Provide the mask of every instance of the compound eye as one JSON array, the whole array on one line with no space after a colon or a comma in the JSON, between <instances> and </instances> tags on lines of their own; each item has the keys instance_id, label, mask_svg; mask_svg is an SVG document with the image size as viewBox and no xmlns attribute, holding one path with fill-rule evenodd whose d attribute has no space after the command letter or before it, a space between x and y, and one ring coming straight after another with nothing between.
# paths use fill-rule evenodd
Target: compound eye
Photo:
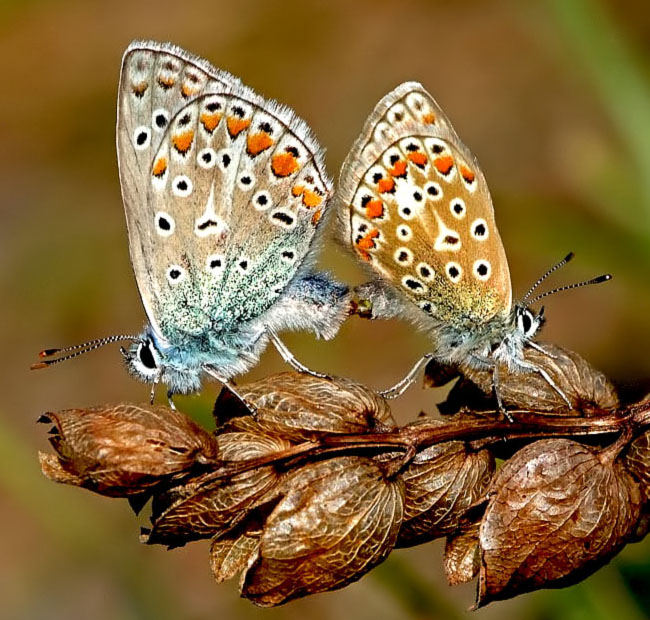
<instances>
[{"instance_id":1,"label":"compound eye","mask_svg":"<svg viewBox=\"0 0 650 620\"><path fill-rule=\"evenodd\" d=\"M137 351L137 355L140 360L145 367L152 370L157 368L156 362L152 353L148 342L146 343L141 343L138 347Z\"/></svg>"},{"instance_id":2,"label":"compound eye","mask_svg":"<svg viewBox=\"0 0 650 620\"><path fill-rule=\"evenodd\" d=\"M533 316L531 312L525 309L519 318L519 329L524 335L528 335L533 329L534 322L533 321Z\"/></svg>"}]
</instances>

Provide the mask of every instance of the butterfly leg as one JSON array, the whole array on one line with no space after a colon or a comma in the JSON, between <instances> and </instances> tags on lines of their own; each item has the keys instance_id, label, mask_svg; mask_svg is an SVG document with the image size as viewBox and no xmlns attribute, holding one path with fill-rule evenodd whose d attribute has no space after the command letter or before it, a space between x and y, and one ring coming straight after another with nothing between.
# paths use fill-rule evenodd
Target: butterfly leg
<instances>
[{"instance_id":1,"label":"butterfly leg","mask_svg":"<svg viewBox=\"0 0 650 620\"><path fill-rule=\"evenodd\" d=\"M397 383L388 389L379 392L377 393L387 399L393 399L402 395L415 381L418 374L422 368L433 356L430 352L422 356L405 376Z\"/></svg>"},{"instance_id":2,"label":"butterfly leg","mask_svg":"<svg viewBox=\"0 0 650 620\"><path fill-rule=\"evenodd\" d=\"M545 369L529 362L520 362L520 366L525 369L540 375L547 383L564 401L570 409L573 409L573 405L562 389L556 384Z\"/></svg>"},{"instance_id":3,"label":"butterfly leg","mask_svg":"<svg viewBox=\"0 0 650 620\"><path fill-rule=\"evenodd\" d=\"M500 368L498 363L489 358L474 354L471 356L475 363L477 368L482 369L491 369L492 373L492 388L499 412L502 413L507 420L512 423L514 420L505 407L501 393L500 385Z\"/></svg>"},{"instance_id":4,"label":"butterfly leg","mask_svg":"<svg viewBox=\"0 0 650 620\"><path fill-rule=\"evenodd\" d=\"M154 405L156 385L157 386L159 382L159 376L157 376L153 381L151 385L150 396L150 404L153 405L153 403Z\"/></svg>"},{"instance_id":5,"label":"butterfly leg","mask_svg":"<svg viewBox=\"0 0 650 620\"><path fill-rule=\"evenodd\" d=\"M500 388L500 373L498 364L494 364L492 372L492 384L495 397L497 402L497 406L499 410L506 418L511 424L514 420L505 407L502 398Z\"/></svg>"},{"instance_id":6,"label":"butterfly leg","mask_svg":"<svg viewBox=\"0 0 650 620\"><path fill-rule=\"evenodd\" d=\"M232 381L224 377L218 373L212 368L208 366L204 366L203 369L206 373L218 381L227 389L246 407L254 418L257 414L257 407L241 395Z\"/></svg>"},{"instance_id":7,"label":"butterfly leg","mask_svg":"<svg viewBox=\"0 0 650 620\"><path fill-rule=\"evenodd\" d=\"M167 396L169 407L174 411L176 411L176 407L173 401L173 392L170 390L167 391Z\"/></svg>"},{"instance_id":8,"label":"butterfly leg","mask_svg":"<svg viewBox=\"0 0 650 620\"><path fill-rule=\"evenodd\" d=\"M314 371L310 369L299 361L291 352L288 348L271 329L267 327L267 333L279 353L286 363L299 372L311 375L317 377L327 379L328 375Z\"/></svg>"},{"instance_id":9,"label":"butterfly leg","mask_svg":"<svg viewBox=\"0 0 650 620\"><path fill-rule=\"evenodd\" d=\"M532 348L552 359L556 360L560 358L557 356L551 353L544 347L532 341L528 341L526 344Z\"/></svg>"}]
</instances>

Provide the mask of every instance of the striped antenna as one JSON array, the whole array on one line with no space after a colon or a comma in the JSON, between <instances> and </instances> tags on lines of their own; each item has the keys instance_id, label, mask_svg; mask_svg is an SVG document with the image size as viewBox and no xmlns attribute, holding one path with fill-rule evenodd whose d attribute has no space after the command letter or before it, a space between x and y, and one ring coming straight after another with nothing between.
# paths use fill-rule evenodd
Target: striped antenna
<instances>
[{"instance_id":1,"label":"striped antenna","mask_svg":"<svg viewBox=\"0 0 650 620\"><path fill-rule=\"evenodd\" d=\"M521 302L522 305L526 305L526 301L535 290L552 274L556 271L564 266L574 258L575 254L571 252L560 261L554 265L543 274L531 287L522 299Z\"/></svg>"},{"instance_id":2,"label":"striped antenna","mask_svg":"<svg viewBox=\"0 0 650 620\"><path fill-rule=\"evenodd\" d=\"M561 286L541 294L532 299L529 303L532 304L548 296L564 291L582 287L584 286L601 283L612 279L612 274L604 274L592 279L575 283L569 285Z\"/></svg>"},{"instance_id":3,"label":"striped antenna","mask_svg":"<svg viewBox=\"0 0 650 620\"><path fill-rule=\"evenodd\" d=\"M53 359L47 359L43 361L35 363L30 366L31 370L41 369L76 357L117 341L129 340L134 341L138 340L138 336L120 334L96 339L83 343L66 347L45 349L39 352L39 358L50 358L56 355L62 355Z\"/></svg>"}]
</instances>

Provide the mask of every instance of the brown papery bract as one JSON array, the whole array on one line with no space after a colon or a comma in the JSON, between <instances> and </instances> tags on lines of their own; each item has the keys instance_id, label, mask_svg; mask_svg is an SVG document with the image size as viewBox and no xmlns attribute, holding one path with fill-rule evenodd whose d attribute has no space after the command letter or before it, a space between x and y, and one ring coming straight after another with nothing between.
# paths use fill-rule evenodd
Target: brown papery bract
<instances>
[{"instance_id":1,"label":"brown papery bract","mask_svg":"<svg viewBox=\"0 0 650 620\"><path fill-rule=\"evenodd\" d=\"M447 578L451 586L471 581L479 573L480 565L479 533L480 521L466 524L454 534L447 538L444 555L444 567Z\"/></svg>"},{"instance_id":2,"label":"brown papery bract","mask_svg":"<svg viewBox=\"0 0 650 620\"><path fill-rule=\"evenodd\" d=\"M247 401L255 404L257 411L254 419L240 401L224 390L215 406L215 418L221 431L248 431L276 435L291 441L309 440L323 433L359 433L394 429L395 423L386 400L364 386L343 378L324 379L310 375L286 372L250 383L242 388L241 395Z\"/></svg>"},{"instance_id":3,"label":"brown papery bract","mask_svg":"<svg viewBox=\"0 0 650 620\"><path fill-rule=\"evenodd\" d=\"M405 507L404 522L400 531L397 546L410 546L420 544L454 532L459 528L469 508L483 497L492 477L495 467L494 456L487 450L473 450L467 442L450 441L442 444L431 446L419 452L401 474L405 489Z\"/></svg>"},{"instance_id":4,"label":"brown papery bract","mask_svg":"<svg viewBox=\"0 0 650 620\"><path fill-rule=\"evenodd\" d=\"M223 480L214 480L209 473L173 488L155 497L152 506L152 531L143 533L143 542L150 544L163 544L173 547L182 545L192 540L212 537L229 531L271 492L280 479L281 473L274 465L267 465L231 476L225 485ZM217 438L221 456L224 461L239 462L273 453L280 453L291 445L282 439L240 432L223 434Z\"/></svg>"},{"instance_id":5,"label":"brown papery bract","mask_svg":"<svg viewBox=\"0 0 650 620\"><path fill-rule=\"evenodd\" d=\"M160 406L121 404L85 409L72 409L42 415L39 422L53 424L49 439L57 454L53 455L41 454L41 463L44 473L52 480L84 487L105 495L120 497L140 494L168 477L181 477L191 471L204 471L219 464L219 450L215 438L185 415Z\"/></svg>"},{"instance_id":6,"label":"brown papery bract","mask_svg":"<svg viewBox=\"0 0 650 620\"><path fill-rule=\"evenodd\" d=\"M342 587L357 579L387 556L394 546L403 515L403 489L400 479L386 480L380 466L368 458L350 456L331 459L299 468L285 483L285 494L266 521L257 556L244 578L242 595L261 605L268 606L280 604L297 597Z\"/></svg>"},{"instance_id":7,"label":"brown papery bract","mask_svg":"<svg viewBox=\"0 0 650 620\"><path fill-rule=\"evenodd\" d=\"M558 587L577 582L604 564L617 552L634 532L640 517L641 496L638 486L624 468L616 462L610 450L601 451L567 439L549 439L536 442L522 449L502 467L493 482L493 492L480 527L481 571L479 581L478 605L483 605L495 599L506 598L543 587Z\"/></svg>"},{"instance_id":8,"label":"brown papery bract","mask_svg":"<svg viewBox=\"0 0 650 620\"><path fill-rule=\"evenodd\" d=\"M299 597L340 588L362 577L395 549L446 536L444 567L450 584L467 582L480 573L478 605L545 587L557 587L576 582L606 562L627 543L640 539L650 530L647 499L650 459L650 400L616 410L616 396L607 379L575 354L545 345L553 357L537 358L577 408L570 413L536 374L508 374L501 377L501 390L516 407L505 416L496 409L493 398L463 376L452 392L446 410L460 412L441 420L426 417L401 427L395 424L386 399L347 379L283 373L238 387L245 400L256 408L254 415L226 390L215 403L216 433L211 435L182 414L164 407L123 405L72 410L44 415L42 420L53 423L50 440L56 453L41 455L42 470L51 479L109 495L126 497L137 510L151 498L151 527L143 530L142 541L172 547L211 537L210 566L217 582L240 576L241 594L260 606L275 606ZM443 383L459 370L429 365L429 383ZM495 473L495 455L507 460ZM487 372L477 382L492 380Z\"/></svg>"}]
</instances>

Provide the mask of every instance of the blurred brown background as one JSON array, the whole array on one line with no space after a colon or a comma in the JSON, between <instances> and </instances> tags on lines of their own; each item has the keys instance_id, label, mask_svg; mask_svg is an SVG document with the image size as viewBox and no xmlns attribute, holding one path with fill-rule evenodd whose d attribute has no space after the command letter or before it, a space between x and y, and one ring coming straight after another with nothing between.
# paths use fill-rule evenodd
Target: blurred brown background
<instances>
[{"instance_id":1,"label":"blurred brown background","mask_svg":"<svg viewBox=\"0 0 650 620\"><path fill-rule=\"evenodd\" d=\"M177 0L96 2L3 0L0 4L0 53L4 86L0 98L1 265L3 397L0 424L0 617L4 618L139 618L334 619L461 618L472 600L473 586L451 589L443 581L439 542L394 554L387 563L353 586L266 612L238 599L235 583L212 584L205 542L171 552L138 544L138 524L125 503L50 484L40 475L35 452L47 447L44 430L33 423L43 410L109 402L146 400L149 388L128 379L115 346L47 371L27 371L39 349L140 328L145 320L130 267L114 149L115 97L121 54L132 38L170 40L231 71L260 92L292 106L309 122L328 151L329 173L334 176L367 115L382 94L406 79L420 79L441 104L486 171L511 267L515 294L520 294L551 263L573 249L578 258L552 282L566 282L608 271L616 275L611 283L548 299L545 338L577 350L634 396L650 390L650 286L650 9L644 0L543 0L538 2L348 1ZM642 543L628 547L614 563L574 589L534 594L478 612L474 618L642 619L650 616L650 544ZM296 354L310 366L382 387L392 384L428 346L407 324L350 321L333 343L321 343L304 334L286 337ZM415 388L394 404L398 419L405 422L441 396ZM207 424L216 386L209 386L201 397L178 399L179 406ZM330 248L322 262L352 283L361 277L352 259ZM268 351L251 378L285 369L275 352Z\"/></svg>"}]
</instances>

